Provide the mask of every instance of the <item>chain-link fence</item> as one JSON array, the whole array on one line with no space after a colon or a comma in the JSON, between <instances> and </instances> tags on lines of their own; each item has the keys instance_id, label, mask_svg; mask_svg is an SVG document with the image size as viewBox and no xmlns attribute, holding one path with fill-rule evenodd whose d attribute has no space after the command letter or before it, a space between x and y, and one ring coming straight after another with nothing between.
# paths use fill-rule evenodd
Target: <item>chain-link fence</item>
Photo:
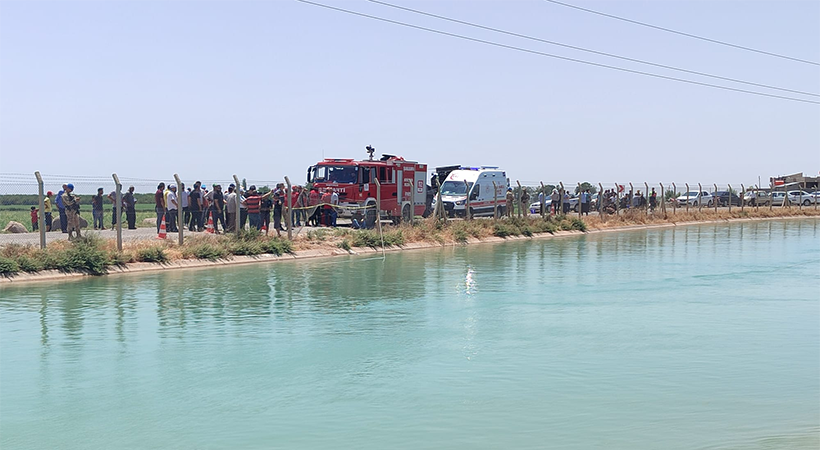
<instances>
[{"instance_id":1,"label":"chain-link fence","mask_svg":"<svg viewBox=\"0 0 820 450\"><path fill-rule=\"evenodd\" d=\"M388 211L381 202L358 206L331 207L331 193L318 193L315 199L308 185L291 184L287 176L280 180L246 179L232 175L210 180L173 176L163 179L122 176L91 176L7 173L0 175L0 226L4 227L0 237L0 245L14 243L46 246L47 242L70 238L74 227L81 233L93 231L106 238L116 238L118 242L162 237L181 240L191 233L209 232L220 233L255 227L271 233L287 233L289 239L304 226L336 225L336 215L346 213L344 224L382 225L375 217L412 221L416 213L405 214ZM638 212L646 215L738 208L817 208L818 197L815 186L748 186L741 183L714 183L678 182L658 183L600 182L566 183L559 181L510 181L510 186L497 186L490 205L493 217L558 214L599 215L604 220L610 216ZM424 214L449 214L443 209L434 212L434 195L429 195ZM469 195L465 195L466 207L462 216L469 219L474 216ZM252 202L250 215L246 203L250 193L254 191L259 203ZM435 192L435 186L427 186L428 190Z\"/></svg>"}]
</instances>

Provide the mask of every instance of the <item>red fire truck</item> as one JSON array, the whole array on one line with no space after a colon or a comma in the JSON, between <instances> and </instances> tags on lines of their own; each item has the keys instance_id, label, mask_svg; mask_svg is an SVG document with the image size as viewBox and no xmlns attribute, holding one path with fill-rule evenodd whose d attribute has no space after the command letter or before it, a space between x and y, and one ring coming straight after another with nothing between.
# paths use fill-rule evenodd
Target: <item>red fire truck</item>
<instances>
[{"instance_id":1,"label":"red fire truck","mask_svg":"<svg viewBox=\"0 0 820 450\"><path fill-rule=\"evenodd\" d=\"M339 215L343 217L351 217L358 208L367 207L365 215L369 224L375 223L377 205L376 178L381 184L379 216L389 218L395 222L410 221L411 215L422 215L425 210L427 195L426 173L427 165L412 161L408 161L401 157L385 154L378 160L373 159L374 148L368 146L369 160L356 161L352 159L338 158L328 158L307 169L307 182L322 192L329 187L338 194L341 208Z\"/></svg>"}]
</instances>

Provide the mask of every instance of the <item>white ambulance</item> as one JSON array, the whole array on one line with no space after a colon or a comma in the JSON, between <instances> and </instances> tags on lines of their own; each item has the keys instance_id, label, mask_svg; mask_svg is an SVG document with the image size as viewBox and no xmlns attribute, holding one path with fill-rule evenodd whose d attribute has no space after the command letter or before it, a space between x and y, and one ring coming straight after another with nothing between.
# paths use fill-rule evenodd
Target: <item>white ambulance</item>
<instances>
[{"instance_id":1,"label":"white ambulance","mask_svg":"<svg viewBox=\"0 0 820 450\"><path fill-rule=\"evenodd\" d=\"M493 216L495 209L502 216L506 210L506 193L509 186L509 180L504 172L497 167L487 166L480 167L462 167L449 173L441 187L441 201L449 217L464 217L467 200L469 194L469 206L473 216Z\"/></svg>"}]
</instances>

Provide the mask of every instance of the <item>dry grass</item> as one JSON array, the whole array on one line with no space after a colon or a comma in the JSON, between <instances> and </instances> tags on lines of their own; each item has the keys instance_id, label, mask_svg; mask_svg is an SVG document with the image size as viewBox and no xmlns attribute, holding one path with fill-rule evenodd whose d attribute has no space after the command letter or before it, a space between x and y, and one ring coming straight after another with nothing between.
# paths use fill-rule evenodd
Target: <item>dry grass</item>
<instances>
[{"instance_id":1,"label":"dry grass","mask_svg":"<svg viewBox=\"0 0 820 450\"><path fill-rule=\"evenodd\" d=\"M756 209L748 206L742 210L738 208L732 208L731 212L725 209L717 210L704 208L699 212L695 209L690 209L688 213L683 209L679 209L675 212L669 207L665 215L658 209L653 214L638 210L622 211L617 216L613 215L606 216L603 221L599 216L583 217L584 221L590 229L604 229L638 225L673 224L691 222L740 219L762 219L782 217L820 217L820 209L815 210L813 207L800 209L796 207L786 208L775 207L770 211L768 207Z\"/></svg>"}]
</instances>

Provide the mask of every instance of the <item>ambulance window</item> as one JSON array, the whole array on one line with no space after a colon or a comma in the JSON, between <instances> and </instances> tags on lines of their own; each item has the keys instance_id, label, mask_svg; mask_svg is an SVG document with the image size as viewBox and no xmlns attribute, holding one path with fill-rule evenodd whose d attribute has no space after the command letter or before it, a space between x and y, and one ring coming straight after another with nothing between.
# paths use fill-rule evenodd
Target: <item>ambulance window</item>
<instances>
[{"instance_id":1,"label":"ambulance window","mask_svg":"<svg viewBox=\"0 0 820 450\"><path fill-rule=\"evenodd\" d=\"M477 182L473 187L470 197L470 200L474 200L478 199L478 197L480 190L481 187L480 186Z\"/></svg>"}]
</instances>

